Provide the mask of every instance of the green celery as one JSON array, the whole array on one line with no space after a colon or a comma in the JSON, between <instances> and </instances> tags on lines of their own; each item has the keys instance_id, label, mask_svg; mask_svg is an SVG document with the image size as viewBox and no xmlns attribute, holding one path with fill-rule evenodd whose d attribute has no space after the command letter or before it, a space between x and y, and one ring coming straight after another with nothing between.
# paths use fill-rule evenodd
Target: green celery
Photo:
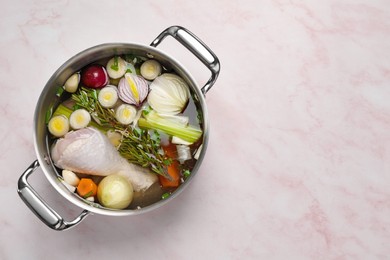
<instances>
[{"instance_id":1,"label":"green celery","mask_svg":"<svg viewBox=\"0 0 390 260\"><path fill-rule=\"evenodd\" d=\"M146 118L140 118L138 121L138 125L140 128L161 130L162 131L169 135L178 137L188 142L193 143L199 139L202 134L202 130L194 126L188 125L184 125L168 118L169 117L163 117L158 115L154 110L143 116Z\"/></svg>"}]
</instances>

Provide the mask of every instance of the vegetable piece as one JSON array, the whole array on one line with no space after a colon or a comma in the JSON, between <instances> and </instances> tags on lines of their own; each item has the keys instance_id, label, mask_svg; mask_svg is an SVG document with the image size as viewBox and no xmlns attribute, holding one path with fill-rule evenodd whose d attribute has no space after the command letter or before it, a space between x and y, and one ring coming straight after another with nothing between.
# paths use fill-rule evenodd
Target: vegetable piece
<instances>
[{"instance_id":1,"label":"vegetable piece","mask_svg":"<svg viewBox=\"0 0 390 260\"><path fill-rule=\"evenodd\" d=\"M97 185L89 178L81 178L81 179L77 186L77 192L81 197L86 198L87 198L91 196L95 196L97 193Z\"/></svg>"},{"instance_id":2,"label":"vegetable piece","mask_svg":"<svg viewBox=\"0 0 390 260\"><path fill-rule=\"evenodd\" d=\"M126 62L120 57L118 56L116 56L109 60L106 66L106 69L108 74L110 78L115 79L121 78L125 73L127 68Z\"/></svg>"},{"instance_id":3,"label":"vegetable piece","mask_svg":"<svg viewBox=\"0 0 390 260\"><path fill-rule=\"evenodd\" d=\"M108 130L106 134L110 142L113 146L118 147L121 143L122 135L120 133L113 131L115 130L109 129L111 130Z\"/></svg>"},{"instance_id":4,"label":"vegetable piece","mask_svg":"<svg viewBox=\"0 0 390 260\"><path fill-rule=\"evenodd\" d=\"M124 125L128 125L133 122L136 117L137 113L137 111L135 107L127 104L122 104L116 109L115 116L119 123L123 124Z\"/></svg>"},{"instance_id":5,"label":"vegetable piece","mask_svg":"<svg viewBox=\"0 0 390 260\"><path fill-rule=\"evenodd\" d=\"M180 182L180 175L179 162L176 160L177 156L177 152L176 147L174 144L170 144L166 146L163 146L163 148L165 155L171 159L171 163L167 166L167 170L169 177L169 178L159 175L159 180L163 188L175 188L179 186Z\"/></svg>"},{"instance_id":6,"label":"vegetable piece","mask_svg":"<svg viewBox=\"0 0 390 260\"><path fill-rule=\"evenodd\" d=\"M202 134L202 130L196 127L191 125L185 126L177 121L173 120L169 117L163 117L158 114L153 110L148 113L138 120L138 127L146 129L153 129L160 130L164 132L169 135L178 137L188 142L193 143L199 139Z\"/></svg>"},{"instance_id":7,"label":"vegetable piece","mask_svg":"<svg viewBox=\"0 0 390 260\"><path fill-rule=\"evenodd\" d=\"M98 199L101 205L109 208L118 209L123 209L129 206L133 198L133 188L131 184L127 179L120 175L114 174L115 175L110 175L104 178L99 184L97 194Z\"/></svg>"},{"instance_id":8,"label":"vegetable piece","mask_svg":"<svg viewBox=\"0 0 390 260\"><path fill-rule=\"evenodd\" d=\"M91 120L91 116L87 110L83 109L77 109L71 114L69 119L70 125L72 128L73 129L79 129L87 127Z\"/></svg>"},{"instance_id":9,"label":"vegetable piece","mask_svg":"<svg viewBox=\"0 0 390 260\"><path fill-rule=\"evenodd\" d=\"M147 60L142 64L140 68L140 72L143 77L148 80L153 80L158 76L160 75L162 68L159 62L155 60Z\"/></svg>"},{"instance_id":10,"label":"vegetable piece","mask_svg":"<svg viewBox=\"0 0 390 260\"><path fill-rule=\"evenodd\" d=\"M186 145L190 145L193 143L184 140L176 136L172 136L172 138L171 142L174 144Z\"/></svg>"},{"instance_id":11,"label":"vegetable piece","mask_svg":"<svg viewBox=\"0 0 390 260\"><path fill-rule=\"evenodd\" d=\"M70 93L75 93L77 91L80 80L80 74L78 73L76 73L74 74L68 78L64 85L65 90Z\"/></svg>"},{"instance_id":12,"label":"vegetable piece","mask_svg":"<svg viewBox=\"0 0 390 260\"><path fill-rule=\"evenodd\" d=\"M185 81L180 77L174 74L166 73L158 77L152 82L150 86L151 90L148 96L148 102L152 108L156 111L161 114L171 115L175 115L179 113L184 109L188 102L189 98L189 88Z\"/></svg>"},{"instance_id":13,"label":"vegetable piece","mask_svg":"<svg viewBox=\"0 0 390 260\"><path fill-rule=\"evenodd\" d=\"M95 200L95 197L93 196L89 197L87 197L86 200L92 202L96 201Z\"/></svg>"},{"instance_id":14,"label":"vegetable piece","mask_svg":"<svg viewBox=\"0 0 390 260\"><path fill-rule=\"evenodd\" d=\"M101 89L98 95L98 100L102 107L106 108L110 108L114 106L116 103L118 99L117 87L110 85L107 86Z\"/></svg>"},{"instance_id":15,"label":"vegetable piece","mask_svg":"<svg viewBox=\"0 0 390 260\"><path fill-rule=\"evenodd\" d=\"M202 148L203 144L199 146L194 156L194 159L198 160L201 152L202 150Z\"/></svg>"},{"instance_id":16,"label":"vegetable piece","mask_svg":"<svg viewBox=\"0 0 390 260\"><path fill-rule=\"evenodd\" d=\"M82 69L81 74L81 82L85 87L94 88L101 88L107 85L109 81L108 75L105 68L103 66L96 64L92 64Z\"/></svg>"},{"instance_id":17,"label":"vegetable piece","mask_svg":"<svg viewBox=\"0 0 390 260\"><path fill-rule=\"evenodd\" d=\"M65 182L72 186L76 187L79 184L80 180L77 175L73 172L68 170L62 170L62 176Z\"/></svg>"},{"instance_id":18,"label":"vegetable piece","mask_svg":"<svg viewBox=\"0 0 390 260\"><path fill-rule=\"evenodd\" d=\"M73 193L74 191L75 193L76 187L73 186L67 183L66 181L62 180L61 181L61 182L69 191Z\"/></svg>"},{"instance_id":19,"label":"vegetable piece","mask_svg":"<svg viewBox=\"0 0 390 260\"><path fill-rule=\"evenodd\" d=\"M68 118L62 115L57 115L59 116L53 116L49 121L48 125L48 129L51 134L56 137L61 137L65 135L69 130L69 123Z\"/></svg>"},{"instance_id":20,"label":"vegetable piece","mask_svg":"<svg viewBox=\"0 0 390 260\"><path fill-rule=\"evenodd\" d=\"M138 106L140 106L147 96L149 91L149 87L147 81L143 78L137 75L129 73L126 73L124 77L120 81L118 87L118 95L121 100L126 103Z\"/></svg>"},{"instance_id":21,"label":"vegetable piece","mask_svg":"<svg viewBox=\"0 0 390 260\"><path fill-rule=\"evenodd\" d=\"M190 147L186 145L178 145L176 146L177 152L177 159L180 163L184 163L183 162L191 159L192 158L191 155Z\"/></svg>"}]
</instances>

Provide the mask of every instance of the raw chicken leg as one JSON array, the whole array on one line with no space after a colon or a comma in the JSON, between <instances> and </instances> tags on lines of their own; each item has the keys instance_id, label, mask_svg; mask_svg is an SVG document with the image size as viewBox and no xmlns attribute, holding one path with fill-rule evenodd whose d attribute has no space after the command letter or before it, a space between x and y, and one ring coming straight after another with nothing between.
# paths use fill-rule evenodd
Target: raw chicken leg
<instances>
[{"instance_id":1,"label":"raw chicken leg","mask_svg":"<svg viewBox=\"0 0 390 260\"><path fill-rule=\"evenodd\" d=\"M119 153L110 142L107 137L98 130L91 127L86 128L70 132L56 142L52 149L52 158L55 165L60 168L86 174L104 176L115 174L119 174L126 177L132 184L135 191L144 191L157 181L157 176L147 169L130 163L125 159L121 157Z\"/></svg>"}]
</instances>

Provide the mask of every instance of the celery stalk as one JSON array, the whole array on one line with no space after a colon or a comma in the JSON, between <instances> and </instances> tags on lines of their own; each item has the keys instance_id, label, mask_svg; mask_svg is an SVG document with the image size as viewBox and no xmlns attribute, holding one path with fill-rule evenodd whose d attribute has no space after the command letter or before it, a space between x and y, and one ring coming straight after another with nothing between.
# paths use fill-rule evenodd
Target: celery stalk
<instances>
[{"instance_id":1,"label":"celery stalk","mask_svg":"<svg viewBox=\"0 0 390 260\"><path fill-rule=\"evenodd\" d=\"M194 126L188 125L184 125L168 118L159 116L155 111L150 111L145 117L138 120L138 125L140 128L160 130L164 132L169 135L178 137L188 142L193 143L200 138L202 134L202 130Z\"/></svg>"}]
</instances>

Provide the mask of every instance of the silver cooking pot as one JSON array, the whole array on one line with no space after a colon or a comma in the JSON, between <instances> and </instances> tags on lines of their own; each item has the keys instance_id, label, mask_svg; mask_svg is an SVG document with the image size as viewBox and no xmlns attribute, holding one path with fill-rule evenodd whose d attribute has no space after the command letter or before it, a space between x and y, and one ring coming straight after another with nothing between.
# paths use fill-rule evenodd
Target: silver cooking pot
<instances>
[{"instance_id":1,"label":"silver cooking pot","mask_svg":"<svg viewBox=\"0 0 390 260\"><path fill-rule=\"evenodd\" d=\"M129 43L111 43L99 45L88 49L76 55L67 61L54 73L45 86L40 96L36 107L34 119L34 140L35 150L38 158L27 168L18 181L18 193L27 206L49 227L56 230L65 230L78 224L87 216L92 213L114 216L121 216L141 214L157 208L172 200L187 187L196 174L204 157L207 147L209 126L208 117L204 96L216 81L220 70L220 63L216 56L201 40L185 28L177 26L172 26L163 31L149 46ZM59 176L50 156L50 146L45 117L48 110L58 105L60 101L56 96L57 86L62 86L68 77L93 61L127 53L153 58L159 61L167 68L171 68L187 82L193 94L198 107L203 113L202 121L203 129L203 147L197 162L192 170L191 175L170 197L140 209L113 210L95 207L86 203L73 193L68 190L59 180ZM83 209L80 215L71 221L66 221L44 201L28 182L28 178L39 166L51 184L62 196L75 205ZM211 77L205 85L200 88L189 72L176 60L162 51L155 48L161 43L166 36L171 36L179 42L195 55L211 72Z\"/></svg>"}]
</instances>

